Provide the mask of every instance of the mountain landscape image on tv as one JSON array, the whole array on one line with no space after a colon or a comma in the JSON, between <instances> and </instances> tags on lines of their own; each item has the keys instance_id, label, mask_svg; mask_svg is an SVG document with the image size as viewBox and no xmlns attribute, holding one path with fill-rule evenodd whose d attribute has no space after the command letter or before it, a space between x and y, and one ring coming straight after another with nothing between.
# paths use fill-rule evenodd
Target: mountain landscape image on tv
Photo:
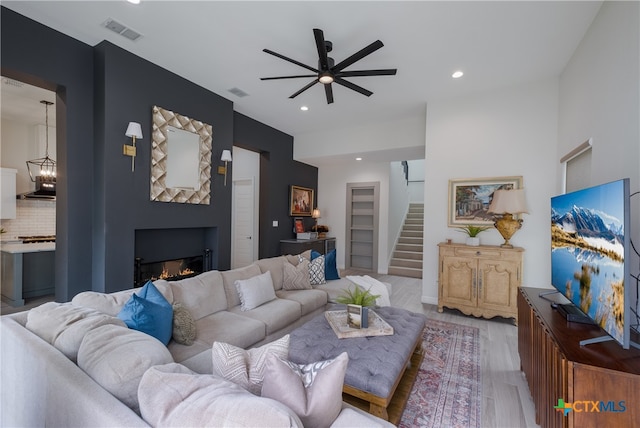
<instances>
[{"instance_id":1,"label":"mountain landscape image on tv","mask_svg":"<svg viewBox=\"0 0 640 428\"><path fill-rule=\"evenodd\" d=\"M628 220L628 181L621 180L558 196L551 198L551 253L552 285L619 343L628 346L629 334L625 310L626 306L625 283L626 276L625 263L626 244L625 235L625 224Z\"/></svg>"}]
</instances>

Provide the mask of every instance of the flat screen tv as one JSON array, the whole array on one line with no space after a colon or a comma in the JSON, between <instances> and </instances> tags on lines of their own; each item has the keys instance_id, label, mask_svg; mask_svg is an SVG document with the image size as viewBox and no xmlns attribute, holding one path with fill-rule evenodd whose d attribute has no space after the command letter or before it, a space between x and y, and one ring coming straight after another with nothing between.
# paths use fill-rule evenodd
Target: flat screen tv
<instances>
[{"instance_id":1,"label":"flat screen tv","mask_svg":"<svg viewBox=\"0 0 640 428\"><path fill-rule=\"evenodd\" d=\"M638 345L630 341L631 287L629 264L630 256L630 201L629 180L628 178L556 196L551 198L551 259L552 285L586 315L604 330L608 336L582 341L581 345L615 339L624 349Z\"/></svg>"}]
</instances>

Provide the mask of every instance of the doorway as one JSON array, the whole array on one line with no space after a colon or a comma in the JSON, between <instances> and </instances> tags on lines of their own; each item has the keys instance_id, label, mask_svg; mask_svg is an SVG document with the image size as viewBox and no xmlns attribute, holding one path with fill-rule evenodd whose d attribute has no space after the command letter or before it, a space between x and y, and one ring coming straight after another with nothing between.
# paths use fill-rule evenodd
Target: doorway
<instances>
[{"instance_id":1,"label":"doorway","mask_svg":"<svg viewBox=\"0 0 640 428\"><path fill-rule=\"evenodd\" d=\"M258 232L259 216L259 186L260 154L234 146L233 151L232 184L232 225L231 248L231 269L247 266L257 260L259 245L259 236Z\"/></svg>"}]
</instances>

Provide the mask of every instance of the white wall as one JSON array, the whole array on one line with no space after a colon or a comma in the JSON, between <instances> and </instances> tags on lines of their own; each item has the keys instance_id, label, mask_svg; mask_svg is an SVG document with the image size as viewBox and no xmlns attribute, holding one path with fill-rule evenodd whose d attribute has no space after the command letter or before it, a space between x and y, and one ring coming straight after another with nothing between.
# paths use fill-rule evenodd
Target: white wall
<instances>
[{"instance_id":1,"label":"white wall","mask_svg":"<svg viewBox=\"0 0 640 428\"><path fill-rule=\"evenodd\" d=\"M323 132L297 134L295 138L294 151L294 159L304 162L313 163L313 159L328 157L367 153L370 161L375 152L380 152L377 161L398 161L422 158L424 150L424 113L420 116L414 116L386 122L378 122L359 127L334 129L329 126Z\"/></svg>"},{"instance_id":2,"label":"white wall","mask_svg":"<svg viewBox=\"0 0 640 428\"><path fill-rule=\"evenodd\" d=\"M354 160L351 164L347 165L324 166L318 169L318 201L317 205L322 214L322 223L330 227L328 235L336 238L337 252L336 259L338 268L344 269L345 265L346 215L346 184L362 182L380 182L379 232L378 255L378 273L386 273L388 268L388 231L387 227L388 219L389 181L389 163L358 162Z\"/></svg>"},{"instance_id":3,"label":"white wall","mask_svg":"<svg viewBox=\"0 0 640 428\"><path fill-rule=\"evenodd\" d=\"M408 184L410 195L410 203L424 203L424 191L425 185L424 181L425 177L425 163L424 159L408 160L409 170L409 184Z\"/></svg>"},{"instance_id":4,"label":"white wall","mask_svg":"<svg viewBox=\"0 0 640 428\"><path fill-rule=\"evenodd\" d=\"M591 186L629 177L632 193L640 190L640 5L636 2L604 2L597 16L560 77L558 149L556 155L557 167L561 157L588 138L593 138L591 174ZM631 234L636 248L640 248L640 196L631 197ZM637 275L638 256L632 255L632 273ZM561 191L560 177L556 183L556 191Z\"/></svg>"},{"instance_id":5,"label":"white wall","mask_svg":"<svg viewBox=\"0 0 640 428\"><path fill-rule=\"evenodd\" d=\"M407 182L405 178L404 169L401 162L391 162L389 165L389 198L388 203L389 207L388 224L387 230L388 236L387 261L390 260L398 237L402 229L410 201L410 194Z\"/></svg>"},{"instance_id":6,"label":"white wall","mask_svg":"<svg viewBox=\"0 0 640 428\"><path fill-rule=\"evenodd\" d=\"M546 80L461 98L434 102L428 104L426 125L425 186L425 226L423 272L423 303L437 303L438 257L437 244L450 237L454 242L464 242L464 235L447 226L448 184L449 179L511 176L522 176L530 213L524 216L524 225L511 240L514 245L525 248L523 282L525 286L550 287L549 224L550 198L556 183L556 157L558 102L558 79L551 78ZM498 245L505 241L494 228L480 235L482 244Z\"/></svg>"},{"instance_id":7,"label":"white wall","mask_svg":"<svg viewBox=\"0 0 640 428\"><path fill-rule=\"evenodd\" d=\"M16 178L16 193L25 193L35 190L35 184L30 180L25 161L33 159L40 158L45 156L45 126L29 124L23 122L5 119L3 118L1 122L0 155L0 166L7 168L13 168L18 170ZM49 156L56 161L56 128L49 125Z\"/></svg>"}]
</instances>

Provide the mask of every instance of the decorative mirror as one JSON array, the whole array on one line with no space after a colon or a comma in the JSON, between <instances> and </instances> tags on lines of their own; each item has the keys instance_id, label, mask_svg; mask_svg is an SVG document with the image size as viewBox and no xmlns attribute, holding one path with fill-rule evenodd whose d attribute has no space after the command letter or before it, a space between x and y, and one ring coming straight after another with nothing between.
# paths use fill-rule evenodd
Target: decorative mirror
<instances>
[{"instance_id":1,"label":"decorative mirror","mask_svg":"<svg viewBox=\"0 0 640 428\"><path fill-rule=\"evenodd\" d=\"M212 126L162 108L154 106L152 111L153 117L151 171L151 201L203 204L209 205L210 200L211 165L212 143Z\"/></svg>"}]
</instances>

